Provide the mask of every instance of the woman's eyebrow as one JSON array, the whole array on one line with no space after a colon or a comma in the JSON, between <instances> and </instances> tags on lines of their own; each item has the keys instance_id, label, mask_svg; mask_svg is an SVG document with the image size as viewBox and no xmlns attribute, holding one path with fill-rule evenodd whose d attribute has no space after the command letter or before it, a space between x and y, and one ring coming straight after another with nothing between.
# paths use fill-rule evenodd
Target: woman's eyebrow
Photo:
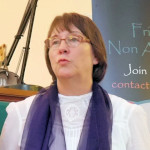
<instances>
[{"instance_id":1,"label":"woman's eyebrow","mask_svg":"<svg viewBox=\"0 0 150 150\"><path fill-rule=\"evenodd\" d=\"M71 31L67 34L73 34L71 33L76 34L82 34L82 32L78 31ZM48 38L51 38L58 37L59 35L59 33L57 34L58 33L54 34L53 35Z\"/></svg>"},{"instance_id":2,"label":"woman's eyebrow","mask_svg":"<svg viewBox=\"0 0 150 150\"><path fill-rule=\"evenodd\" d=\"M82 34L80 31L72 31L69 33L75 33Z\"/></svg>"},{"instance_id":3,"label":"woman's eyebrow","mask_svg":"<svg viewBox=\"0 0 150 150\"><path fill-rule=\"evenodd\" d=\"M58 34L55 34L51 36L48 38L58 37Z\"/></svg>"}]
</instances>

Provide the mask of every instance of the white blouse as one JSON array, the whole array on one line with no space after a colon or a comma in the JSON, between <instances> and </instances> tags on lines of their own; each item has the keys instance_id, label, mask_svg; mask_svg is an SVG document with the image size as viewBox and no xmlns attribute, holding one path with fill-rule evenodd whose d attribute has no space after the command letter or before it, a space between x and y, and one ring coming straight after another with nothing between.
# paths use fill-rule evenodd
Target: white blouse
<instances>
[{"instance_id":1,"label":"white blouse","mask_svg":"<svg viewBox=\"0 0 150 150\"><path fill-rule=\"evenodd\" d=\"M112 141L112 150L150 150L150 132L148 128L148 122L146 114L142 108L142 107L135 104L131 104L119 97L113 95L109 95L112 103L113 109L113 120ZM32 96L22 101L16 103L14 102L10 103L8 107L7 106L7 111L8 115L4 124L4 125L0 139L0 150L19 150L24 126L29 109L32 102L35 96ZM67 113L73 105L72 106L68 106L67 110L63 112L63 107L64 103L60 99L60 104L62 117L65 116L70 121L74 121L78 118L76 116L80 116L80 111L74 111L69 114ZM75 137L76 140L72 139L72 141L75 141L79 139L77 138L80 134L80 132L79 131L78 135L70 135L68 131L66 130L70 128L70 125L65 124L65 119L63 119L63 123L65 131L65 135L66 141L68 141L68 137ZM70 148L71 145L76 145L77 142L70 144L68 144L68 147ZM79 109L75 105L74 110L78 110ZM73 119L68 115L75 116L75 118ZM87 99L86 104L82 104L88 106L88 101ZM69 150L74 150L73 147L72 149L68 149ZM74 131L75 134L78 131ZM86 111L87 107L86 109L85 107L85 113ZM73 113L77 112L76 113L76 115Z\"/></svg>"},{"instance_id":2,"label":"white blouse","mask_svg":"<svg viewBox=\"0 0 150 150\"><path fill-rule=\"evenodd\" d=\"M89 104L92 94L92 92L90 93L79 96L65 96L60 94L58 95L59 99L60 106L62 119L66 144L66 149L69 150L77 150L78 145L82 129L84 121Z\"/></svg>"}]
</instances>

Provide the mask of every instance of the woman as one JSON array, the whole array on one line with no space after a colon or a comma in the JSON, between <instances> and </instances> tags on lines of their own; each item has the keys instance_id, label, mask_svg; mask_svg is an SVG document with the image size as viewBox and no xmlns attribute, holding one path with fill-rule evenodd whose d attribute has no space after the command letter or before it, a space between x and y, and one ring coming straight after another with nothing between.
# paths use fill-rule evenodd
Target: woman
<instances>
[{"instance_id":1,"label":"woman","mask_svg":"<svg viewBox=\"0 0 150 150\"><path fill-rule=\"evenodd\" d=\"M52 23L45 44L46 63L53 80L53 84L49 87L40 91L38 95L30 97L23 101L16 103L12 103L7 107L8 116L5 122L0 142L0 149L7 150L90 150L150 150L150 134L148 130L146 114L141 107L134 104L131 104L116 96L109 94L97 84L103 79L107 67L106 52L103 40L98 29L91 19L85 16L75 13L66 13L61 16L57 16Z\"/></svg>"}]
</instances>

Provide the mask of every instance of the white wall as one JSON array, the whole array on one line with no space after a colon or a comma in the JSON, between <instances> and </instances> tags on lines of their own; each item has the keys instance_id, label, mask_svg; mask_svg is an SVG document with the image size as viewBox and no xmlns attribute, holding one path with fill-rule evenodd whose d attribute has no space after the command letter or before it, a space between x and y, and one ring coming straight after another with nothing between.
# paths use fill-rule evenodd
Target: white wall
<instances>
[{"instance_id":1,"label":"white wall","mask_svg":"<svg viewBox=\"0 0 150 150\"><path fill-rule=\"evenodd\" d=\"M59 15L65 12L77 12L88 16L91 17L92 11L91 0L39 0L38 3L36 11L35 19L34 23L30 46L30 50L28 59L25 73L24 80L26 84L30 84L44 86L48 86L51 82L51 76L50 76L46 67L44 56L44 41L47 35L48 30L51 22L56 15ZM14 36L16 35L27 4L28 0L0 0L0 45L5 44L7 45L7 54L14 40ZM13 56L10 63L9 67L8 67L10 71L15 72L20 53L25 45L26 40L27 28L23 38L21 38Z\"/></svg>"}]
</instances>

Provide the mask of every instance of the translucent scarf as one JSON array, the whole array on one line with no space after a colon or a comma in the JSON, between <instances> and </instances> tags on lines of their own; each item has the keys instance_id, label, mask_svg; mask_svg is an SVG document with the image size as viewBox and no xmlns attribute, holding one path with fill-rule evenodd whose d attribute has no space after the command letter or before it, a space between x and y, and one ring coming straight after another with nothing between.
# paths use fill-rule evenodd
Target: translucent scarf
<instances>
[{"instance_id":1,"label":"translucent scarf","mask_svg":"<svg viewBox=\"0 0 150 150\"><path fill-rule=\"evenodd\" d=\"M25 125L22 137L21 146L21 150L67 150L66 145L63 127L61 116L60 108L58 99L58 95L57 84L53 84L47 89L42 90L35 98L30 108ZM112 106L108 94L102 88L99 84L94 81L92 91L93 89L93 94L87 111L79 141L77 150L111 150L111 144L112 122Z\"/></svg>"}]
</instances>

